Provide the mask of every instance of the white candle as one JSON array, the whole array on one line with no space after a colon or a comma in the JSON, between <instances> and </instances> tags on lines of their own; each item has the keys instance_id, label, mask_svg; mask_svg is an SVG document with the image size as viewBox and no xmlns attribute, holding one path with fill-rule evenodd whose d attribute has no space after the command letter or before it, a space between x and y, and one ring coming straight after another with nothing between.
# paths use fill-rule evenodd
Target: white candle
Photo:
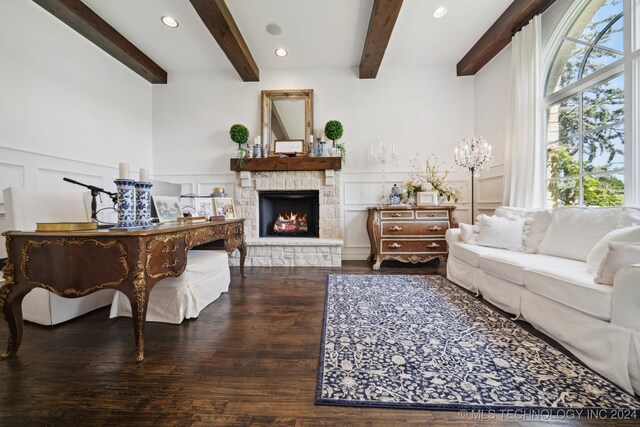
<instances>
[{"instance_id":1,"label":"white candle","mask_svg":"<svg viewBox=\"0 0 640 427\"><path fill-rule=\"evenodd\" d=\"M396 145L394 140L392 143L392 148L391 152L392 156L395 156L396 154Z\"/></svg>"},{"instance_id":2,"label":"white candle","mask_svg":"<svg viewBox=\"0 0 640 427\"><path fill-rule=\"evenodd\" d=\"M256 145L259 144L261 144L261 136L257 135L255 139Z\"/></svg>"},{"instance_id":3,"label":"white candle","mask_svg":"<svg viewBox=\"0 0 640 427\"><path fill-rule=\"evenodd\" d=\"M127 163L119 163L119 179L129 179L129 164Z\"/></svg>"},{"instance_id":4,"label":"white candle","mask_svg":"<svg viewBox=\"0 0 640 427\"><path fill-rule=\"evenodd\" d=\"M312 144L313 144L314 140L314 136L313 135L309 135L309 143Z\"/></svg>"},{"instance_id":5,"label":"white candle","mask_svg":"<svg viewBox=\"0 0 640 427\"><path fill-rule=\"evenodd\" d=\"M148 169L144 168L141 168L139 171L139 181L144 182L148 182L149 178L148 173Z\"/></svg>"},{"instance_id":6,"label":"white candle","mask_svg":"<svg viewBox=\"0 0 640 427\"><path fill-rule=\"evenodd\" d=\"M383 148L383 144L382 140L380 140L379 145L379 154L382 155Z\"/></svg>"}]
</instances>

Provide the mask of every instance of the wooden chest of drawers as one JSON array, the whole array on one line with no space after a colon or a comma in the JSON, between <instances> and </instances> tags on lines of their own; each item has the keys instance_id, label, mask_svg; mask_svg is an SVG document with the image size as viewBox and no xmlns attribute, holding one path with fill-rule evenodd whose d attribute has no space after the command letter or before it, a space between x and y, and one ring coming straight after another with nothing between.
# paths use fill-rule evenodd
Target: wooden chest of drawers
<instances>
[{"instance_id":1,"label":"wooden chest of drawers","mask_svg":"<svg viewBox=\"0 0 640 427\"><path fill-rule=\"evenodd\" d=\"M414 263L425 262L435 258L447 259L448 250L445 238L446 229L457 227L457 222L453 215L456 206L382 206L368 208L367 230L370 238L371 250L368 260L374 261L373 269L378 270L383 260L390 259Z\"/></svg>"}]
</instances>

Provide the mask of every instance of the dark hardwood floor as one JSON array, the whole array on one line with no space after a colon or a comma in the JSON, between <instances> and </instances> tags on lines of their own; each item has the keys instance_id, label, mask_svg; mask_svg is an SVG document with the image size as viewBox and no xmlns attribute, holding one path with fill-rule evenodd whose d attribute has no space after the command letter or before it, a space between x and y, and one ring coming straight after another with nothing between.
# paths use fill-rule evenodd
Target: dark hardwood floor
<instances>
[{"instance_id":1,"label":"dark hardwood floor","mask_svg":"<svg viewBox=\"0 0 640 427\"><path fill-rule=\"evenodd\" d=\"M457 411L438 411L320 406L314 404L327 273L422 274L444 274L444 262L416 266L387 262L379 272L372 272L366 262L344 262L343 268L247 268L248 278L241 279L237 268L233 268L230 290L201 313L199 318L179 325L147 323L145 361L135 364L133 330L130 318L109 319L107 307L61 325L49 328L26 323L23 341L17 357L0 362L0 426L76 425L219 425L356 426L435 425L539 425L541 420L501 420L488 415L482 420L462 420ZM620 425L619 421L581 420L544 419L544 425ZM0 339L4 345L8 335L5 324L0 327ZM638 425L633 420L626 425Z\"/></svg>"}]
</instances>

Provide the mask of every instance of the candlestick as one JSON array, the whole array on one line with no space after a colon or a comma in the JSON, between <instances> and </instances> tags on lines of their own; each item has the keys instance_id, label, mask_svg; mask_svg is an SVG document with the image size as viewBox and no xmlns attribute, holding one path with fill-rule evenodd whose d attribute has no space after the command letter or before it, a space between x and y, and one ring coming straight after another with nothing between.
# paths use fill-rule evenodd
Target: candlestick
<instances>
[{"instance_id":1,"label":"candlestick","mask_svg":"<svg viewBox=\"0 0 640 427\"><path fill-rule=\"evenodd\" d=\"M129 179L129 163L119 163L119 179Z\"/></svg>"}]
</instances>

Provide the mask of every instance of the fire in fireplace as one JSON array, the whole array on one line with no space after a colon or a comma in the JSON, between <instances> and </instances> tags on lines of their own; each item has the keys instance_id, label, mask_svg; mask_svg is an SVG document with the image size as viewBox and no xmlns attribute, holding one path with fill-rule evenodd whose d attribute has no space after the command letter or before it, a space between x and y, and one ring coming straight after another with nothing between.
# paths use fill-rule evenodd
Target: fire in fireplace
<instances>
[{"instance_id":1,"label":"fire in fireplace","mask_svg":"<svg viewBox=\"0 0 640 427\"><path fill-rule=\"evenodd\" d=\"M292 234L303 232L308 232L307 214L290 212L289 214L279 215L274 224L273 228L275 233Z\"/></svg>"},{"instance_id":2,"label":"fire in fireplace","mask_svg":"<svg viewBox=\"0 0 640 427\"><path fill-rule=\"evenodd\" d=\"M259 193L259 237L319 237L319 196L318 191L267 191Z\"/></svg>"}]
</instances>

